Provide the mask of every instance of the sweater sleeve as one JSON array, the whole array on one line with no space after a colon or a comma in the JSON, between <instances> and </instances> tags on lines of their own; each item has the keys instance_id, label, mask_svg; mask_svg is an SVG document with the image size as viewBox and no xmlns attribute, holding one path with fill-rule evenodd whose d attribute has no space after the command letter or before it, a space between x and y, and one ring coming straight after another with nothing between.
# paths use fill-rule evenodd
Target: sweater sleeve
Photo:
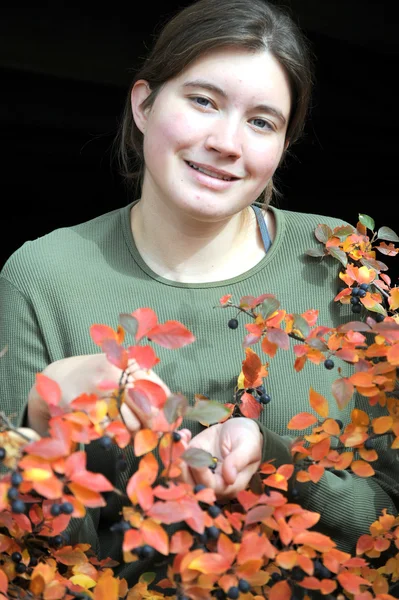
<instances>
[{"instance_id":1,"label":"sweater sleeve","mask_svg":"<svg viewBox=\"0 0 399 600\"><path fill-rule=\"evenodd\" d=\"M326 470L320 481L315 484L311 482L294 484L298 494L288 499L299 504L304 508L321 514L317 528L336 542L339 549L354 554L357 540L361 535L369 533L369 526L380 517L384 508L390 514L397 515L399 508L399 452L390 449L386 436L376 438L375 447L379 459L371 464L376 474L370 477L359 477L349 470L340 471ZM263 443L262 462L275 458L274 466L278 467L283 464L289 464L293 461L290 450L290 438L277 435L258 422L263 435ZM380 407L369 407L367 399L357 399L357 406L369 414L372 419L379 415ZM293 486L289 486L289 496Z\"/></svg>"},{"instance_id":2,"label":"sweater sleeve","mask_svg":"<svg viewBox=\"0 0 399 600\"><path fill-rule=\"evenodd\" d=\"M0 407L16 426L22 425L24 421L24 416L27 403L28 393L35 381L36 374L44 369L50 362L49 356L34 309L30 301L15 285L2 275L0 279L0 348L4 353L0 360Z\"/></svg>"}]
</instances>

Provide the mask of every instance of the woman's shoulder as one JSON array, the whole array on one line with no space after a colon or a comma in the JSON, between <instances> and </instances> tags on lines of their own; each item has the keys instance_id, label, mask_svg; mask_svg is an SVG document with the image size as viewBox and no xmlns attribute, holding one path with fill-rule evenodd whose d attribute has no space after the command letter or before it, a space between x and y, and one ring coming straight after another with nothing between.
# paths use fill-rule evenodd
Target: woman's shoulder
<instances>
[{"instance_id":1,"label":"woman's shoulder","mask_svg":"<svg viewBox=\"0 0 399 600\"><path fill-rule=\"evenodd\" d=\"M97 251L101 252L107 241L113 238L123 237L121 229L125 220L128 224L130 205L106 213L81 223L58 228L38 238L24 242L19 248L12 253L5 263L1 271L1 276L11 281L16 278L29 277L30 273L54 272L58 269L62 270L68 265L81 260L85 261Z\"/></svg>"},{"instance_id":2,"label":"woman's shoulder","mask_svg":"<svg viewBox=\"0 0 399 600\"><path fill-rule=\"evenodd\" d=\"M287 224L296 226L301 225L305 226L307 228L323 224L328 225L332 230L336 227L351 225L349 222L344 219L337 217L319 213L304 212L289 210L273 206L269 207L272 209L276 216L279 216L285 220Z\"/></svg>"}]
</instances>

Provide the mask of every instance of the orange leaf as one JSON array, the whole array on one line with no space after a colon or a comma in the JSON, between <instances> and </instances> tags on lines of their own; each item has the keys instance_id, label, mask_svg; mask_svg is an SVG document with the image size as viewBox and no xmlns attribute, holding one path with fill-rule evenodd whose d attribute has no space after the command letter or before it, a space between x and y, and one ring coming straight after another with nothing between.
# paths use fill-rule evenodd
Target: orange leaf
<instances>
[{"instance_id":1,"label":"orange leaf","mask_svg":"<svg viewBox=\"0 0 399 600\"><path fill-rule=\"evenodd\" d=\"M124 537L122 547L123 552L127 552L133 550L137 548L143 544L143 537L141 532L136 529L132 528L124 532Z\"/></svg>"},{"instance_id":2,"label":"orange leaf","mask_svg":"<svg viewBox=\"0 0 399 600\"><path fill-rule=\"evenodd\" d=\"M372 426L375 433L378 434L383 434L387 432L392 428L393 422L394 422L392 417L390 416L383 416L381 417L375 418L372 422Z\"/></svg>"},{"instance_id":3,"label":"orange leaf","mask_svg":"<svg viewBox=\"0 0 399 600\"><path fill-rule=\"evenodd\" d=\"M297 563L297 554L296 550L289 550L285 551L279 552L276 556L275 560L278 566L282 568L291 570Z\"/></svg>"},{"instance_id":4,"label":"orange leaf","mask_svg":"<svg viewBox=\"0 0 399 600\"><path fill-rule=\"evenodd\" d=\"M311 387L310 390L310 405L321 417L326 418L328 417L329 408L328 406L328 402L325 397L318 393Z\"/></svg>"},{"instance_id":5,"label":"orange leaf","mask_svg":"<svg viewBox=\"0 0 399 600\"><path fill-rule=\"evenodd\" d=\"M178 531L172 535L170 543L170 553L177 554L189 553L188 552L193 544L194 540L192 535L187 531Z\"/></svg>"},{"instance_id":6,"label":"orange leaf","mask_svg":"<svg viewBox=\"0 0 399 600\"><path fill-rule=\"evenodd\" d=\"M76 483L70 483L68 487L72 493L81 503L87 507L92 508L101 507L106 506L106 502L101 494L95 491L90 490L86 487Z\"/></svg>"},{"instance_id":7,"label":"orange leaf","mask_svg":"<svg viewBox=\"0 0 399 600\"><path fill-rule=\"evenodd\" d=\"M224 556L229 563L232 564L237 554L238 549L236 545L223 533L221 533L218 539L217 546L217 552L222 556Z\"/></svg>"},{"instance_id":8,"label":"orange leaf","mask_svg":"<svg viewBox=\"0 0 399 600\"><path fill-rule=\"evenodd\" d=\"M292 596L291 593L292 593L291 588L287 581L283 580L278 582L274 584L270 591L268 596L270 600L291 600Z\"/></svg>"},{"instance_id":9,"label":"orange leaf","mask_svg":"<svg viewBox=\"0 0 399 600\"><path fill-rule=\"evenodd\" d=\"M136 456L140 456L149 452L155 448L158 444L158 435L156 432L149 429L140 429L136 434L134 438L134 451Z\"/></svg>"},{"instance_id":10,"label":"orange leaf","mask_svg":"<svg viewBox=\"0 0 399 600\"><path fill-rule=\"evenodd\" d=\"M364 585L369 586L372 584L369 581L361 577L349 572L342 572L337 575L337 579L343 588L350 593L354 594L358 594L361 592L360 587Z\"/></svg>"},{"instance_id":11,"label":"orange leaf","mask_svg":"<svg viewBox=\"0 0 399 600\"><path fill-rule=\"evenodd\" d=\"M251 348L245 348L246 357L242 363L242 369L244 376L244 387L249 388L255 388L262 385L262 378L267 375L267 372L263 366L259 357Z\"/></svg>"},{"instance_id":12,"label":"orange leaf","mask_svg":"<svg viewBox=\"0 0 399 600\"><path fill-rule=\"evenodd\" d=\"M314 445L311 449L311 455L313 459L314 460L318 461L324 458L328 453L330 449L331 441L329 437L327 438L322 440Z\"/></svg>"},{"instance_id":13,"label":"orange leaf","mask_svg":"<svg viewBox=\"0 0 399 600\"><path fill-rule=\"evenodd\" d=\"M148 520L143 521L141 525L140 530L143 536L145 543L149 545L159 552L164 555L169 555L169 539L167 534L163 527L159 524L152 520L146 519Z\"/></svg>"},{"instance_id":14,"label":"orange leaf","mask_svg":"<svg viewBox=\"0 0 399 600\"><path fill-rule=\"evenodd\" d=\"M352 471L357 475L361 477L369 477L374 475L375 473L374 469L372 467L369 463L362 460L357 460L352 462L351 467Z\"/></svg>"},{"instance_id":15,"label":"orange leaf","mask_svg":"<svg viewBox=\"0 0 399 600\"><path fill-rule=\"evenodd\" d=\"M0 570L0 592L4 593L5 594L7 593L8 585L8 579L6 575L3 570Z\"/></svg>"},{"instance_id":16,"label":"orange leaf","mask_svg":"<svg viewBox=\"0 0 399 600\"><path fill-rule=\"evenodd\" d=\"M192 570L196 570L202 573L210 574L212 573L217 574L221 574L226 572L230 567L230 562L224 557L217 553L208 552L203 554L189 563L188 568Z\"/></svg>"},{"instance_id":17,"label":"orange leaf","mask_svg":"<svg viewBox=\"0 0 399 600\"><path fill-rule=\"evenodd\" d=\"M114 329L109 326L102 324L93 324L90 328L90 335L95 344L101 347L105 340L111 340L118 341L118 334Z\"/></svg>"},{"instance_id":18,"label":"orange leaf","mask_svg":"<svg viewBox=\"0 0 399 600\"><path fill-rule=\"evenodd\" d=\"M119 600L119 580L107 574L103 574L99 579L95 587L94 592L94 600Z\"/></svg>"},{"instance_id":19,"label":"orange leaf","mask_svg":"<svg viewBox=\"0 0 399 600\"><path fill-rule=\"evenodd\" d=\"M180 348L192 343L195 341L195 337L181 322L170 320L162 324L157 325L147 332L149 338L156 343L165 348L171 349Z\"/></svg>"},{"instance_id":20,"label":"orange leaf","mask_svg":"<svg viewBox=\"0 0 399 600\"><path fill-rule=\"evenodd\" d=\"M260 403L256 401L254 397L250 393L244 392L240 398L241 402L240 406L240 410L243 415L248 418L257 419L262 411L262 407Z\"/></svg>"},{"instance_id":21,"label":"orange leaf","mask_svg":"<svg viewBox=\"0 0 399 600\"><path fill-rule=\"evenodd\" d=\"M320 480L324 473L324 467L323 467L319 465L310 465L308 469L309 474L310 478L313 483L316 483Z\"/></svg>"},{"instance_id":22,"label":"orange leaf","mask_svg":"<svg viewBox=\"0 0 399 600\"><path fill-rule=\"evenodd\" d=\"M389 363L396 366L399 365L399 343L396 343L396 344L390 347L389 348L387 352L387 359Z\"/></svg>"},{"instance_id":23,"label":"orange leaf","mask_svg":"<svg viewBox=\"0 0 399 600\"><path fill-rule=\"evenodd\" d=\"M95 492L99 492L112 491L114 487L105 476L100 473L96 473L84 470L73 473L70 478L70 480L75 483L80 485L80 486L88 488L89 491Z\"/></svg>"},{"instance_id":24,"label":"orange leaf","mask_svg":"<svg viewBox=\"0 0 399 600\"><path fill-rule=\"evenodd\" d=\"M279 346L275 343L271 342L267 336L265 335L262 340L261 347L263 352L269 356L274 357L277 351L278 347Z\"/></svg>"},{"instance_id":25,"label":"orange leaf","mask_svg":"<svg viewBox=\"0 0 399 600\"><path fill-rule=\"evenodd\" d=\"M294 416L289 422L287 426L288 429L302 430L312 425L317 422L316 416L310 413L303 412Z\"/></svg>"},{"instance_id":26,"label":"orange leaf","mask_svg":"<svg viewBox=\"0 0 399 600\"><path fill-rule=\"evenodd\" d=\"M320 552L327 552L337 545L327 536L323 534L316 532L308 531L304 531L299 533L294 536L294 543L306 545Z\"/></svg>"},{"instance_id":27,"label":"orange leaf","mask_svg":"<svg viewBox=\"0 0 399 600\"><path fill-rule=\"evenodd\" d=\"M130 398L141 407L140 397L144 396L144 399L154 407L161 408L165 405L167 398L165 390L159 384L149 380L144 379L135 380L133 387L129 389L128 393Z\"/></svg>"},{"instance_id":28,"label":"orange leaf","mask_svg":"<svg viewBox=\"0 0 399 600\"><path fill-rule=\"evenodd\" d=\"M38 393L47 403L50 406L56 406L59 404L61 397L61 390L58 384L54 381L41 373L37 373L35 386Z\"/></svg>"},{"instance_id":29,"label":"orange leaf","mask_svg":"<svg viewBox=\"0 0 399 600\"><path fill-rule=\"evenodd\" d=\"M73 550L72 546L67 546L63 548L53 552L53 557L56 558L57 562L61 562L62 564L70 566L83 564L89 560L84 553L78 548Z\"/></svg>"}]
</instances>

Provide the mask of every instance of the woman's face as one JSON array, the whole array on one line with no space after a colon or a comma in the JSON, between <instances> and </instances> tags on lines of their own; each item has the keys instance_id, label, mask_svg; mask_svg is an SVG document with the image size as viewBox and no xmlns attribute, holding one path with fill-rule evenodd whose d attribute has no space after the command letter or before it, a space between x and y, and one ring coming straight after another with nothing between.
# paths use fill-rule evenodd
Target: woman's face
<instances>
[{"instance_id":1,"label":"woman's face","mask_svg":"<svg viewBox=\"0 0 399 600\"><path fill-rule=\"evenodd\" d=\"M205 221L222 220L239 212L256 200L268 183L279 163L286 146L286 132L291 106L291 97L288 79L283 69L273 56L266 52L251 53L245 50L224 48L210 53L198 59L179 75L166 83L159 92L151 108L144 111L139 106L149 92L144 82L138 82L132 92L133 113L137 124L144 134L145 175L143 183L142 198L165 204L169 209Z\"/></svg>"}]
</instances>

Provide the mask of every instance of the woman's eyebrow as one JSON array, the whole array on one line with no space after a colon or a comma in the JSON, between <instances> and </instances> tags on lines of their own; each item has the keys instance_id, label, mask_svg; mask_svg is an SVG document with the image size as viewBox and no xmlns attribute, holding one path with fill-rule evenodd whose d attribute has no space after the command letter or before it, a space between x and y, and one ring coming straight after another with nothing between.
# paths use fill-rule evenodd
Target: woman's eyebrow
<instances>
[{"instance_id":1,"label":"woman's eyebrow","mask_svg":"<svg viewBox=\"0 0 399 600\"><path fill-rule=\"evenodd\" d=\"M227 94L223 89L216 85L205 80L201 79L186 81L183 85L184 88L189 87L199 87L206 90L217 93L223 98L227 98ZM270 114L274 116L281 121L284 126L286 123L286 119L282 113L282 112L277 109L265 104L261 104L254 107L254 110L264 113Z\"/></svg>"}]
</instances>

